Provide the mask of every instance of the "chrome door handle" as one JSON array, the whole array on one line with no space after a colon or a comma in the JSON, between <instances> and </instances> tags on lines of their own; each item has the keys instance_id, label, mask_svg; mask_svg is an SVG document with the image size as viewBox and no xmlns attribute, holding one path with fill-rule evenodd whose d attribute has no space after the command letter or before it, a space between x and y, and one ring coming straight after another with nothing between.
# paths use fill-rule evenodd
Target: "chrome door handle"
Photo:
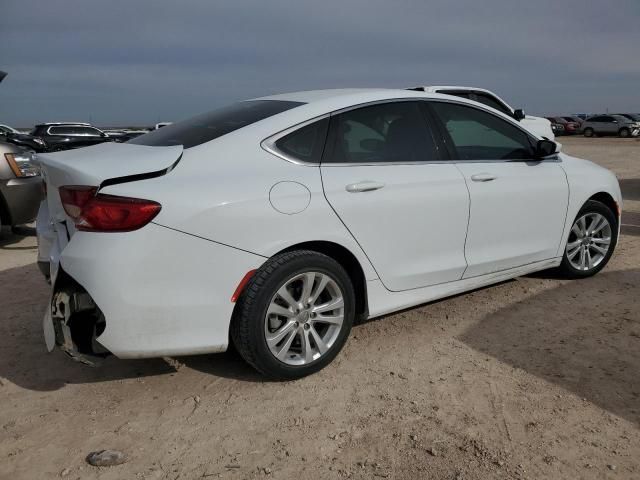
<instances>
[{"instance_id":1,"label":"chrome door handle","mask_svg":"<svg viewBox=\"0 0 640 480\"><path fill-rule=\"evenodd\" d=\"M357 183L349 184L345 186L346 191L350 193L355 193L372 191L380 189L386 185L384 183L371 181L363 181Z\"/></svg>"},{"instance_id":2,"label":"chrome door handle","mask_svg":"<svg viewBox=\"0 0 640 480\"><path fill-rule=\"evenodd\" d=\"M475 174L471 176L472 181L477 182L486 182L495 180L497 178L495 175L488 173L478 173L480 174Z\"/></svg>"}]
</instances>

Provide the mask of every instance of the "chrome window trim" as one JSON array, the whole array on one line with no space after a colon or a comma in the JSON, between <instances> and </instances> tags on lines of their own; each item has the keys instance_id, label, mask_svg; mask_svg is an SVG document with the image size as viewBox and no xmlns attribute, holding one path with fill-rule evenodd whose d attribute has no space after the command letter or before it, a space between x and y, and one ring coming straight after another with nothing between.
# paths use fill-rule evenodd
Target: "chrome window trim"
<instances>
[{"instance_id":1,"label":"chrome window trim","mask_svg":"<svg viewBox=\"0 0 640 480\"><path fill-rule=\"evenodd\" d=\"M286 161L297 165L308 166L319 166L321 162L307 162L294 157L284 152L277 148L276 142L285 136L296 131L297 130L313 123L330 117L330 113L324 114L294 125L271 136L263 140L260 145L264 150Z\"/></svg>"},{"instance_id":2,"label":"chrome window trim","mask_svg":"<svg viewBox=\"0 0 640 480\"><path fill-rule=\"evenodd\" d=\"M452 99L429 98L419 97L407 97L377 100L349 106L320 115L282 130L264 139L260 143L261 148L275 156L294 164L304 166L344 166L348 167L361 166L421 165L426 164L488 163L498 163L515 162L520 163L563 162L558 154L539 159L518 159L464 160L459 159L451 160L429 160L414 162L374 162L362 163L358 162L332 163L309 162L298 159L276 148L276 142L283 137L312 123L346 112L357 109L380 104L408 101L439 102L460 105L481 110L510 124L519 129L535 142L540 140L513 119L505 114L508 121L490 110L483 104L473 105L457 100L452 95Z\"/></svg>"},{"instance_id":3,"label":"chrome window trim","mask_svg":"<svg viewBox=\"0 0 640 480\"><path fill-rule=\"evenodd\" d=\"M92 128L99 132L101 131L97 129L88 125L80 125L78 124L76 125L60 124L58 125L52 125L47 128L46 134L52 136L60 136L89 137L93 137L100 138L103 136L99 134L98 135L92 134L78 134L74 133L66 134L56 133L52 133L50 129L55 128L74 127L76 126L84 128Z\"/></svg>"}]
</instances>

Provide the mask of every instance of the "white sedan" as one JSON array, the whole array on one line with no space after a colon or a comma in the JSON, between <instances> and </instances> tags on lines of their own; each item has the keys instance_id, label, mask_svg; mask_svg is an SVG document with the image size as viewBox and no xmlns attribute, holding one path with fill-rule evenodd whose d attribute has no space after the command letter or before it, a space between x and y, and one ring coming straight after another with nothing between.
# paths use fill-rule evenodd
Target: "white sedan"
<instances>
[{"instance_id":1,"label":"white sedan","mask_svg":"<svg viewBox=\"0 0 640 480\"><path fill-rule=\"evenodd\" d=\"M535 137L514 119L483 104L446 95L403 90L355 89L300 92L244 101L161 129L122 144L110 143L67 152L39 155L48 194L39 217L40 259L51 276L52 292L44 321L45 336L49 350L57 345L76 359L88 362L110 352L123 359L226 351L231 341L248 363L269 377L291 380L318 371L334 359L345 343L355 318L374 317L528 273L556 267L568 278L592 276L607 264L617 243L622 198L616 176L598 165L557 152L556 143Z\"/></svg>"}]
</instances>

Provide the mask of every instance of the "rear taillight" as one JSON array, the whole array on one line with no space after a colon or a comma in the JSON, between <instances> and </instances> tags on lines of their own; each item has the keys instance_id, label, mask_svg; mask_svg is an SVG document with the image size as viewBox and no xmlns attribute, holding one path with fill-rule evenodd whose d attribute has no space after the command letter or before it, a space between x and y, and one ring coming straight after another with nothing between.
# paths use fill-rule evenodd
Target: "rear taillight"
<instances>
[{"instance_id":1,"label":"rear taillight","mask_svg":"<svg viewBox=\"0 0 640 480\"><path fill-rule=\"evenodd\" d=\"M97 187L81 186L64 186L59 189L61 201L65 211L74 221L77 229L82 231L103 232L124 232L136 230L148 224L161 210L161 205L154 201L96 193Z\"/></svg>"}]
</instances>

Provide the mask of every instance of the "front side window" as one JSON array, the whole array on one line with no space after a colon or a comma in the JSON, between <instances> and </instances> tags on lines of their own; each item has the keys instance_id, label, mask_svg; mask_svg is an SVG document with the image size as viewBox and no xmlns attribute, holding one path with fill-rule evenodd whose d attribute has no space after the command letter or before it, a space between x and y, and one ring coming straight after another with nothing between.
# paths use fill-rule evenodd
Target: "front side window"
<instances>
[{"instance_id":1,"label":"front side window","mask_svg":"<svg viewBox=\"0 0 640 480\"><path fill-rule=\"evenodd\" d=\"M182 145L185 149L205 143L259 121L303 104L302 102L274 100L254 100L235 103L229 106L182 121L174 123L131 140L127 143L151 146L161 146Z\"/></svg>"},{"instance_id":2,"label":"front side window","mask_svg":"<svg viewBox=\"0 0 640 480\"><path fill-rule=\"evenodd\" d=\"M529 136L522 130L497 116L473 107L445 102L431 102L432 107L443 123L460 160L489 160L528 159L533 158L533 150Z\"/></svg>"},{"instance_id":3,"label":"front side window","mask_svg":"<svg viewBox=\"0 0 640 480\"><path fill-rule=\"evenodd\" d=\"M86 136L97 136L97 137L101 136L101 132L95 128L89 127L77 126L79 127L74 127L74 133L75 135Z\"/></svg>"},{"instance_id":4,"label":"front side window","mask_svg":"<svg viewBox=\"0 0 640 480\"><path fill-rule=\"evenodd\" d=\"M333 146L332 151L323 157L323 163L385 163L389 162L404 163L434 160L438 159L435 142L417 102L390 102L356 109L332 117L330 139Z\"/></svg>"}]
</instances>

